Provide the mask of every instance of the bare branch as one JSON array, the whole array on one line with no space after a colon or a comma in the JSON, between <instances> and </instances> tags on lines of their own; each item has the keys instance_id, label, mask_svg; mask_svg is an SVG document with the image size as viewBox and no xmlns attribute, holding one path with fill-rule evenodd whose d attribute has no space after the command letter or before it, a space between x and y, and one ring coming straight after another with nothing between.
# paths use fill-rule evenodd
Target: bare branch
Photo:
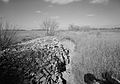
<instances>
[{"instance_id":1,"label":"bare branch","mask_svg":"<svg viewBox=\"0 0 120 84\"><path fill-rule=\"evenodd\" d=\"M56 30L59 26L57 22L55 20L49 19L47 19L42 22L42 27L45 31L46 29L46 34L49 35L54 35Z\"/></svg>"}]
</instances>

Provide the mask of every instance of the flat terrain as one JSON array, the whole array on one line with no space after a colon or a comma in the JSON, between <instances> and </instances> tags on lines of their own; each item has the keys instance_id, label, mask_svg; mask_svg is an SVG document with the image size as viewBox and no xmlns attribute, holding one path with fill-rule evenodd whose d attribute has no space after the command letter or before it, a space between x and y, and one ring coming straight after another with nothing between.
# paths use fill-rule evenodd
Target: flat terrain
<instances>
[{"instance_id":1,"label":"flat terrain","mask_svg":"<svg viewBox=\"0 0 120 84\"><path fill-rule=\"evenodd\" d=\"M91 31L87 32L81 31L76 32L74 31L62 31L60 32L59 32L55 35L60 39L67 39L73 41L75 44L74 56L72 60L72 72L74 75L75 84L84 84L83 79L84 74L89 72L94 73L96 77L101 78L101 73L105 71L111 71L115 74L112 74L119 79L120 79L120 32L116 32L102 31ZM20 31L16 34L18 34L17 42L18 41L24 40L23 41L36 38L45 36L45 33L41 31Z\"/></svg>"},{"instance_id":2,"label":"flat terrain","mask_svg":"<svg viewBox=\"0 0 120 84\"><path fill-rule=\"evenodd\" d=\"M45 31L17 31L16 34L17 32L17 36L16 41L18 42L22 41L26 41L32 39L45 36Z\"/></svg>"}]
</instances>

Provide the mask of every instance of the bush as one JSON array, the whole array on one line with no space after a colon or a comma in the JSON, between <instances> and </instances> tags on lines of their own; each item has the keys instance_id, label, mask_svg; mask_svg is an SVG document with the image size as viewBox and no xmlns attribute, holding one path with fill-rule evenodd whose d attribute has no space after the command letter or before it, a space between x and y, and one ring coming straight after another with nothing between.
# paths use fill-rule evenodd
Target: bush
<instances>
[{"instance_id":1,"label":"bush","mask_svg":"<svg viewBox=\"0 0 120 84\"><path fill-rule=\"evenodd\" d=\"M80 27L76 25L70 24L68 28L69 31L79 31L80 29Z\"/></svg>"},{"instance_id":2,"label":"bush","mask_svg":"<svg viewBox=\"0 0 120 84\"><path fill-rule=\"evenodd\" d=\"M14 30L15 26L13 26L6 22L5 23L1 17L0 19L0 51L4 50L4 49L8 48L14 43L16 34L16 31Z\"/></svg>"},{"instance_id":3,"label":"bush","mask_svg":"<svg viewBox=\"0 0 120 84\"><path fill-rule=\"evenodd\" d=\"M57 30L59 26L57 22L55 20L49 19L47 19L43 21L41 25L44 30L46 31L46 35L49 36L54 36L56 31Z\"/></svg>"}]
</instances>

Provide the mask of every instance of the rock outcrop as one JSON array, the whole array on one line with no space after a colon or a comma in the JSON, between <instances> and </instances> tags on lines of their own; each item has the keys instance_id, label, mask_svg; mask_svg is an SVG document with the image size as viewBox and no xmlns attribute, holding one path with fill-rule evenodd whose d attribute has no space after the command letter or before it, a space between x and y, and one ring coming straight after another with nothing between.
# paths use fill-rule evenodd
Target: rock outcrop
<instances>
[{"instance_id":1,"label":"rock outcrop","mask_svg":"<svg viewBox=\"0 0 120 84\"><path fill-rule=\"evenodd\" d=\"M46 84L46 82L51 82L51 84L58 84L62 84L62 82L60 83L61 77L62 75L64 80L71 82L71 84L73 84L74 80L73 73L72 75L71 68L71 61L72 57L74 54L74 47L75 47L74 43L71 42L67 40L60 41L55 37L45 37L43 38L39 38L22 43L12 46L12 48L4 50L1 54L0 59L0 82L4 82L4 84L7 82L10 82L13 84L29 84L29 83L33 84L37 83L36 84L40 83L41 84ZM15 80L14 77L16 78L16 81L13 80ZM10 72L11 71L13 72ZM7 81L6 80L7 78Z\"/></svg>"}]
</instances>

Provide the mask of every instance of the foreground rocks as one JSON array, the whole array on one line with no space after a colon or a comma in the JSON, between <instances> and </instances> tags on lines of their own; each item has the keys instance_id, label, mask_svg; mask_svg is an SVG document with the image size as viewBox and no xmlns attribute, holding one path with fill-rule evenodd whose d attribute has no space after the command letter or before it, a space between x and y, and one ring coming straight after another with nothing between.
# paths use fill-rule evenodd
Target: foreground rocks
<instances>
[{"instance_id":1,"label":"foreground rocks","mask_svg":"<svg viewBox=\"0 0 120 84\"><path fill-rule=\"evenodd\" d=\"M71 72L71 58L73 54L72 51L74 46L70 47L69 48L65 46L67 41L61 42L55 37L45 37L43 38L39 38L29 41L12 46L12 48L7 49L1 52L0 57L0 84L39 84L45 84L48 82L52 84L62 84L60 76L63 74L63 78L68 82L70 80L75 80L71 77L73 76ZM65 65L60 65L58 66L58 64L60 64L62 63ZM62 67L60 68L59 68L60 66ZM68 41L67 43L69 44ZM72 49L69 49L70 48Z\"/></svg>"}]
</instances>

